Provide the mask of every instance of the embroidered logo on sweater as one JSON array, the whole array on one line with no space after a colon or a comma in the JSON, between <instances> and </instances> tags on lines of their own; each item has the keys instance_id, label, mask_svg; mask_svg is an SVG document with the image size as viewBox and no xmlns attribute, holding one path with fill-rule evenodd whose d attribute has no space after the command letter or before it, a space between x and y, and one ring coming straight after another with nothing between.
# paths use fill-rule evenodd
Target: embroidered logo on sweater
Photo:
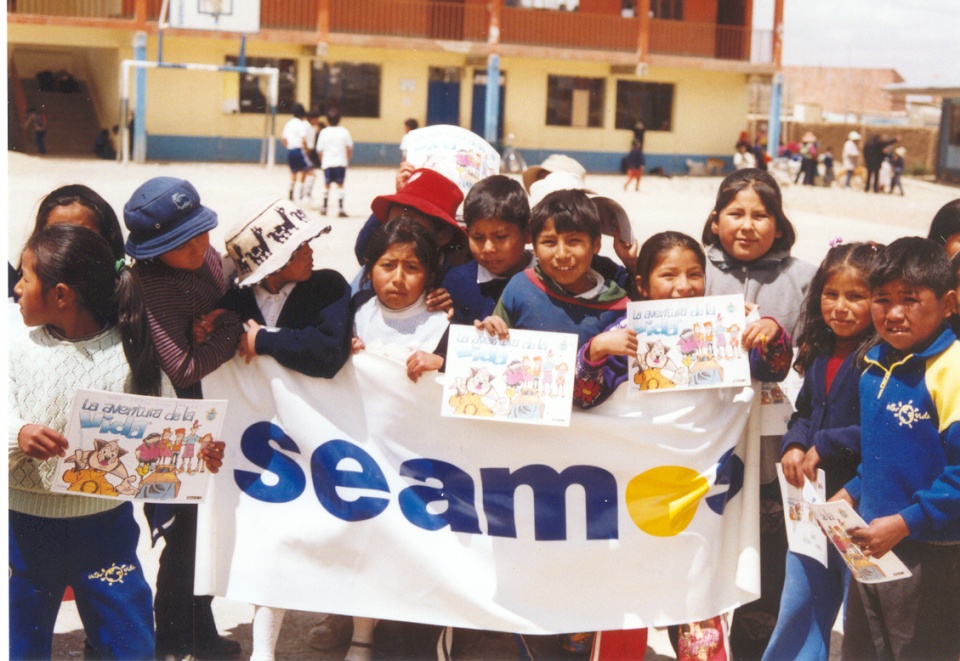
<instances>
[{"instance_id":1,"label":"embroidered logo on sweater","mask_svg":"<svg viewBox=\"0 0 960 661\"><path fill-rule=\"evenodd\" d=\"M887 410L893 412L900 426L906 426L912 429L913 422L916 422L930 419L930 414L917 408L913 404L912 399L906 403L899 402L895 403L891 403L887 405Z\"/></svg>"},{"instance_id":2,"label":"embroidered logo on sweater","mask_svg":"<svg viewBox=\"0 0 960 661\"><path fill-rule=\"evenodd\" d=\"M94 572L88 575L88 579L98 579L103 582L107 582L111 585L115 583L122 583L125 576L135 571L136 567L132 565L126 564L118 566L115 562L111 567Z\"/></svg>"}]
</instances>

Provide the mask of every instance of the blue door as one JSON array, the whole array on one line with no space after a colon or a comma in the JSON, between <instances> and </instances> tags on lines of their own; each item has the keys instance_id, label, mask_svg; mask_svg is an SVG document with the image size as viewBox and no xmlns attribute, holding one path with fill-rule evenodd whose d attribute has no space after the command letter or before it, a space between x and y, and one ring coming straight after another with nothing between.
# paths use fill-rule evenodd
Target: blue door
<instances>
[{"instance_id":1,"label":"blue door","mask_svg":"<svg viewBox=\"0 0 960 661\"><path fill-rule=\"evenodd\" d=\"M431 67L428 86L427 112L426 125L444 124L459 125L460 105L460 68L447 68Z\"/></svg>"}]
</instances>

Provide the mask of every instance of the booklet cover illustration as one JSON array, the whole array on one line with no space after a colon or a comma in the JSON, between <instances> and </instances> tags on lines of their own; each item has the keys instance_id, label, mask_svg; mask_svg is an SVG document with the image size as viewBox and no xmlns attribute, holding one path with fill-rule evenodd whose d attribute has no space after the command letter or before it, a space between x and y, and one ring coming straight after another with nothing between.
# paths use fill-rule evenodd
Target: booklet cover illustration
<instances>
[{"instance_id":1,"label":"booklet cover illustration","mask_svg":"<svg viewBox=\"0 0 960 661\"><path fill-rule=\"evenodd\" d=\"M627 305L627 320L630 327L638 333L638 355L630 361L628 384L632 392L682 389L688 390L744 386L750 384L749 351L741 346L741 337L745 324L745 308L742 294L709 297L632 302Z\"/></svg>"},{"instance_id":2,"label":"booklet cover illustration","mask_svg":"<svg viewBox=\"0 0 960 661\"><path fill-rule=\"evenodd\" d=\"M195 503L203 501L210 474L200 456L200 450L219 438L227 404L226 400L198 400L152 397L82 389L77 391L72 404L65 435L70 445L65 456L58 461L52 491L63 493L138 501Z\"/></svg>"},{"instance_id":3,"label":"booklet cover illustration","mask_svg":"<svg viewBox=\"0 0 960 661\"><path fill-rule=\"evenodd\" d=\"M572 372L576 365L577 336L573 334L517 330L510 330L510 339L502 341L468 325L451 325L450 330L441 415L448 417L461 417L529 424L569 426L572 406L573 384Z\"/></svg>"}]
</instances>

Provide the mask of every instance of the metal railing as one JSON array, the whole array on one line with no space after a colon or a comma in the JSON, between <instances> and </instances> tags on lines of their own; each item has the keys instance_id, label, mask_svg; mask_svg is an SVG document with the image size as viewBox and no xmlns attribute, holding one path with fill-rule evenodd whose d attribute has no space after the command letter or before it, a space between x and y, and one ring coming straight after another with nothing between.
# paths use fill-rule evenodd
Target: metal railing
<instances>
[{"instance_id":1,"label":"metal railing","mask_svg":"<svg viewBox=\"0 0 960 661\"><path fill-rule=\"evenodd\" d=\"M329 31L334 34L382 36L482 43L487 41L490 9L485 3L445 0L327 0L329 9ZM615 15L510 7L502 7L499 38L502 44L631 53L636 52L640 38L640 19ZM770 64L772 60L772 31L743 27L651 18L649 30L649 53ZM7 0L8 13L82 18L133 19L138 0ZM265 0L261 5L261 27L271 31L317 32L321 0ZM157 20L162 0L144 0L148 22Z\"/></svg>"}]
</instances>

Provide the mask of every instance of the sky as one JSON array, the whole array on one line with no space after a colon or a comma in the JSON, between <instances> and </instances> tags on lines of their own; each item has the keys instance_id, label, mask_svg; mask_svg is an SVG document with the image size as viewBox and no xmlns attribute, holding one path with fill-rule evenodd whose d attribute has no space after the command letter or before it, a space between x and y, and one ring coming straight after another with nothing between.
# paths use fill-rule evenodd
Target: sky
<instances>
[{"instance_id":1,"label":"sky","mask_svg":"<svg viewBox=\"0 0 960 661\"><path fill-rule=\"evenodd\" d=\"M868 68L894 68L909 84L940 83L960 84L960 0L784 0L784 37L783 64L787 66L799 65ZM773 0L754 0L755 27L772 26Z\"/></svg>"}]
</instances>

